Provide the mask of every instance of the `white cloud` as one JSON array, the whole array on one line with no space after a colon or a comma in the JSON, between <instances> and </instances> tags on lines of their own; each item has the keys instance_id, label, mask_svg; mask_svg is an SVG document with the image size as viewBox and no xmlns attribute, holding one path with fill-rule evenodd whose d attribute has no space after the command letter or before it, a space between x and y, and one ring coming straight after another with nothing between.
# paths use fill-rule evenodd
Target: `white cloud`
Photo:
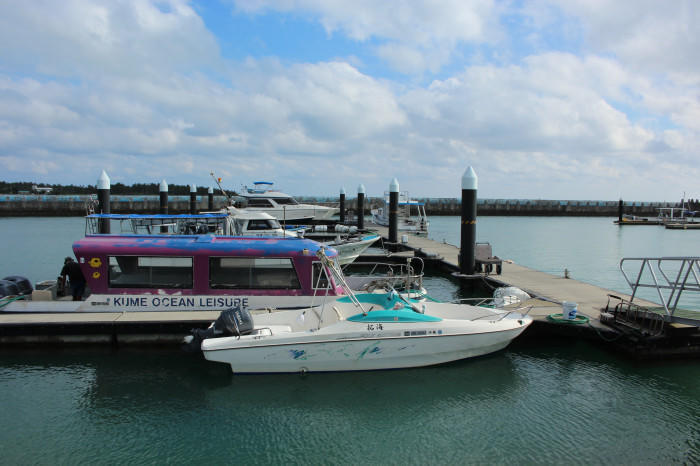
<instances>
[{"instance_id":1,"label":"white cloud","mask_svg":"<svg viewBox=\"0 0 700 466\"><path fill-rule=\"evenodd\" d=\"M157 4L136 0L117 0L103 3L84 0L64 0L58 4L51 0L38 0L30 2L12 2L0 4L0 41L3 45L2 57L6 62L46 74L99 78L106 75L139 75L163 73L169 70L186 70L193 65L205 63L219 55L215 38L207 31L202 20L184 0L166 0Z\"/></svg>"},{"instance_id":2,"label":"white cloud","mask_svg":"<svg viewBox=\"0 0 700 466\"><path fill-rule=\"evenodd\" d=\"M689 80L687 84L700 84L700 62L697 58L700 47L700 3L694 0L680 0L669 3L652 0L556 0L552 2L569 14L579 19L586 33L587 40L595 50L602 52L612 52L624 63L637 69L662 74L672 74L678 80L685 78Z\"/></svg>"},{"instance_id":3,"label":"white cloud","mask_svg":"<svg viewBox=\"0 0 700 466\"><path fill-rule=\"evenodd\" d=\"M497 17L501 9L493 0L446 0L438 2L427 0L409 0L386 2L370 0L360 0L349 2L338 0L235 0L236 11L254 14L261 14L269 11L290 12L304 12L321 23L329 35L340 33L356 41L368 41L375 38L381 43L376 49L377 55L388 62L394 69L406 73L420 73L426 70L435 72L448 62L455 48L462 43L477 43L492 42L502 35L502 29Z\"/></svg>"},{"instance_id":4,"label":"white cloud","mask_svg":"<svg viewBox=\"0 0 700 466\"><path fill-rule=\"evenodd\" d=\"M370 196L381 195L395 175L403 188L419 196L459 196L459 180L467 165L476 166L482 197L615 198L660 199L671 189L694 185L699 174L695 158L700 148L700 102L691 72L679 67L667 76L643 71L630 52L603 55L590 51L583 55L547 50L514 62L490 63L485 59L426 85L400 83L378 78L343 60L310 63L250 58L241 64L220 58L216 41L190 3L172 1L159 8L148 2L83 3L72 0L57 8L50 2L0 8L0 39L11 46L0 48L0 163L7 181L37 177L50 182L93 183L103 168L116 181L210 184L209 172L214 169L232 188L261 176L273 178L295 194L330 194L344 184L350 194L363 182ZM508 32L500 27L491 28L500 7L489 2L430 4L423 2L397 3L390 15L383 2L260 2L236 3L248 12L276 11L314 13L330 32L366 41L366 47L408 74L439 69L454 59L454 46L462 41L482 44ZM556 16L551 2L530 8L533 29L546 28ZM658 170L673 172L675 179L660 186ZM600 38L600 48L613 47L613 38ZM566 9L585 24L586 14ZM41 8L56 14L34 14ZM206 71L217 70L215 79Z\"/></svg>"}]
</instances>

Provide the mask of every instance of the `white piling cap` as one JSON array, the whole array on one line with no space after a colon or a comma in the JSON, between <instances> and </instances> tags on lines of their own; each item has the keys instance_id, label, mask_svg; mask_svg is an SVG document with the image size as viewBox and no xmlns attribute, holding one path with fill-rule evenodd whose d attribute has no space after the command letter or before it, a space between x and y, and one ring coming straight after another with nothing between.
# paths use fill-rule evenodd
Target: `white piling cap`
<instances>
[{"instance_id":1,"label":"white piling cap","mask_svg":"<svg viewBox=\"0 0 700 466\"><path fill-rule=\"evenodd\" d=\"M214 192L212 187L210 186L208 189L208 194L213 194L213 192Z\"/></svg>"},{"instance_id":2,"label":"white piling cap","mask_svg":"<svg viewBox=\"0 0 700 466\"><path fill-rule=\"evenodd\" d=\"M104 170L103 170L100 176L97 181L97 189L104 190L109 190L110 188L110 180L108 176Z\"/></svg>"},{"instance_id":3,"label":"white piling cap","mask_svg":"<svg viewBox=\"0 0 700 466\"><path fill-rule=\"evenodd\" d=\"M478 182L478 178L476 174L470 165L465 172L462 178L462 190L477 190Z\"/></svg>"},{"instance_id":4,"label":"white piling cap","mask_svg":"<svg viewBox=\"0 0 700 466\"><path fill-rule=\"evenodd\" d=\"M190 193L196 193L197 189L195 184L191 184L190 187Z\"/></svg>"},{"instance_id":5,"label":"white piling cap","mask_svg":"<svg viewBox=\"0 0 700 466\"><path fill-rule=\"evenodd\" d=\"M389 188L390 192L399 192L399 183L397 179L398 178L393 178Z\"/></svg>"},{"instance_id":6,"label":"white piling cap","mask_svg":"<svg viewBox=\"0 0 700 466\"><path fill-rule=\"evenodd\" d=\"M165 179L163 179L160 184L159 191L160 192L168 192L168 185Z\"/></svg>"},{"instance_id":7,"label":"white piling cap","mask_svg":"<svg viewBox=\"0 0 700 466\"><path fill-rule=\"evenodd\" d=\"M358 194L364 194L365 192L365 188L363 184L360 184L358 187L358 191L357 189Z\"/></svg>"},{"instance_id":8,"label":"white piling cap","mask_svg":"<svg viewBox=\"0 0 700 466\"><path fill-rule=\"evenodd\" d=\"M341 195L345 195L346 194L345 189L346 188L342 187L340 189L340 193Z\"/></svg>"}]
</instances>

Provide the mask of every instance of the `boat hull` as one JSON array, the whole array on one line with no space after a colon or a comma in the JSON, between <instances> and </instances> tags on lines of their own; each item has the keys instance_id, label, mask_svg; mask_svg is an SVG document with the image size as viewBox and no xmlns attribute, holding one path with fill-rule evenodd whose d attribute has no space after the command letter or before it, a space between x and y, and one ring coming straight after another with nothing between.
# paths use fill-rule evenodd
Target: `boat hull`
<instances>
[{"instance_id":1,"label":"boat hull","mask_svg":"<svg viewBox=\"0 0 700 466\"><path fill-rule=\"evenodd\" d=\"M531 320L524 320L498 323L492 322L494 329L487 331L488 325L479 325L479 331L468 331L461 333L437 333L440 327L445 328L444 322L418 330L409 331L405 325L394 330L391 323L382 323L383 336L371 335L372 331L324 335L322 331L312 335L301 332L279 337L273 343L274 337L244 336L206 340L202 346L205 358L212 361L228 363L234 373L281 373L379 370L429 366L480 356L503 349L526 328ZM458 331L459 324L450 330ZM423 335L409 335L413 333L427 333Z\"/></svg>"},{"instance_id":2,"label":"boat hull","mask_svg":"<svg viewBox=\"0 0 700 466\"><path fill-rule=\"evenodd\" d=\"M286 208L278 207L272 207L268 208L262 207L247 207L246 210L252 212L264 212L274 217L281 222L286 222L307 223L313 220L320 220L329 219L339 212L339 209L330 207L306 205L298 205Z\"/></svg>"},{"instance_id":3,"label":"boat hull","mask_svg":"<svg viewBox=\"0 0 700 466\"><path fill-rule=\"evenodd\" d=\"M375 235L358 241L354 241L337 244L329 244L338 252L337 260L340 265L345 265L353 262L367 249L375 242L379 239L379 236Z\"/></svg>"}]
</instances>

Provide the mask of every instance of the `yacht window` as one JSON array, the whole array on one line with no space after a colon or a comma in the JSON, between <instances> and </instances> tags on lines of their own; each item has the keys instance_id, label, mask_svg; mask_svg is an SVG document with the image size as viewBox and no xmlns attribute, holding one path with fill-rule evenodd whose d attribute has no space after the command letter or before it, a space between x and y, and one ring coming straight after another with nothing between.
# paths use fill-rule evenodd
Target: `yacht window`
<instances>
[{"instance_id":1,"label":"yacht window","mask_svg":"<svg viewBox=\"0 0 700 466\"><path fill-rule=\"evenodd\" d=\"M299 289L301 286L295 269L292 260L288 258L279 258L211 257L210 262L210 288L215 289Z\"/></svg>"},{"instance_id":2,"label":"yacht window","mask_svg":"<svg viewBox=\"0 0 700 466\"><path fill-rule=\"evenodd\" d=\"M330 288L326 271L321 268L322 266L320 262L314 262L312 265L312 289L328 289ZM319 272L320 274L320 281L319 278Z\"/></svg>"},{"instance_id":3,"label":"yacht window","mask_svg":"<svg viewBox=\"0 0 700 466\"><path fill-rule=\"evenodd\" d=\"M270 220L267 220L269 227L269 228L273 229L277 229L281 228L281 226L279 222L277 220L273 219L268 219Z\"/></svg>"},{"instance_id":4,"label":"yacht window","mask_svg":"<svg viewBox=\"0 0 700 466\"><path fill-rule=\"evenodd\" d=\"M248 197L247 202L248 207L273 207L273 204L268 200L270 199L260 198L249 198Z\"/></svg>"},{"instance_id":5,"label":"yacht window","mask_svg":"<svg viewBox=\"0 0 700 466\"><path fill-rule=\"evenodd\" d=\"M289 197L290 198L275 198L273 199L277 204L282 205L298 205L297 201L293 198Z\"/></svg>"},{"instance_id":6,"label":"yacht window","mask_svg":"<svg viewBox=\"0 0 700 466\"><path fill-rule=\"evenodd\" d=\"M193 285L193 259L189 257L164 257L142 256L109 256L109 287L114 288L160 288L191 289Z\"/></svg>"},{"instance_id":7,"label":"yacht window","mask_svg":"<svg viewBox=\"0 0 700 466\"><path fill-rule=\"evenodd\" d=\"M270 228L267 220L250 220L248 224L248 230L267 230Z\"/></svg>"}]
</instances>

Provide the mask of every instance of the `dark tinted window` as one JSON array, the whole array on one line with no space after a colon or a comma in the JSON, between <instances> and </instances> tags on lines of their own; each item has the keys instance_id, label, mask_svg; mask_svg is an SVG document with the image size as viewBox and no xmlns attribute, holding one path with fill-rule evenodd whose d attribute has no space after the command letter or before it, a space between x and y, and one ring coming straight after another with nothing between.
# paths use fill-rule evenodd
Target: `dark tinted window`
<instances>
[{"instance_id":1,"label":"dark tinted window","mask_svg":"<svg viewBox=\"0 0 700 466\"><path fill-rule=\"evenodd\" d=\"M274 207L268 199L254 198L248 198L247 201L247 205L250 207Z\"/></svg>"},{"instance_id":2,"label":"dark tinted window","mask_svg":"<svg viewBox=\"0 0 700 466\"><path fill-rule=\"evenodd\" d=\"M109 256L109 287L114 288L164 288L191 289L193 285L193 261L191 257L163 257L141 256Z\"/></svg>"},{"instance_id":3,"label":"dark tinted window","mask_svg":"<svg viewBox=\"0 0 700 466\"><path fill-rule=\"evenodd\" d=\"M253 258L228 257L224 258L210 258L210 288L215 289L297 289L301 287L295 268L291 259L287 258Z\"/></svg>"},{"instance_id":4,"label":"dark tinted window","mask_svg":"<svg viewBox=\"0 0 700 466\"><path fill-rule=\"evenodd\" d=\"M295 199L291 198L274 198L274 200L277 204L282 205L296 205L298 204Z\"/></svg>"}]
</instances>

